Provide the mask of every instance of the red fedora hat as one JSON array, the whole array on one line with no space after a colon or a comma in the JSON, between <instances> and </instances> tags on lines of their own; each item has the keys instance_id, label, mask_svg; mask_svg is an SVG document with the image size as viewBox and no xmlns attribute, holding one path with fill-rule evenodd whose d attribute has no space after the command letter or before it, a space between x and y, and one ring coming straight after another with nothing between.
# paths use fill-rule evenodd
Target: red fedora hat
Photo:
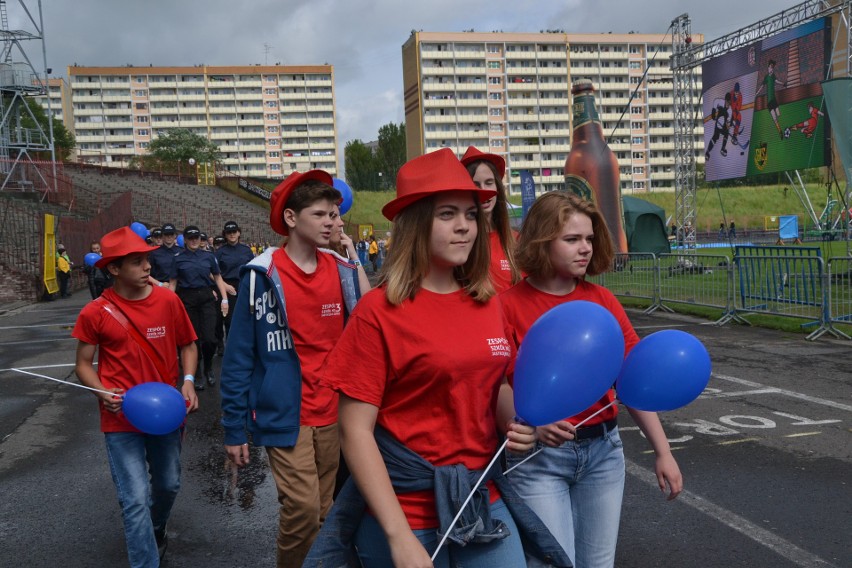
<instances>
[{"instance_id":1,"label":"red fedora hat","mask_svg":"<svg viewBox=\"0 0 852 568\"><path fill-rule=\"evenodd\" d=\"M100 242L101 246L102 257L95 264L96 267L103 268L112 262L130 254L139 253L148 253L159 247L149 245L128 227L125 226L110 232L103 236Z\"/></svg>"},{"instance_id":2,"label":"red fedora hat","mask_svg":"<svg viewBox=\"0 0 852 568\"><path fill-rule=\"evenodd\" d=\"M270 226L276 232L282 235L288 235L289 230L283 219L283 214L286 203L295 188L307 181L312 180L316 180L333 187L333 179L331 175L322 170L311 170L303 173L297 172L293 172L286 178L274 189L270 198Z\"/></svg>"},{"instance_id":3,"label":"red fedora hat","mask_svg":"<svg viewBox=\"0 0 852 568\"><path fill-rule=\"evenodd\" d=\"M504 178L506 166L504 158L496 154L484 153L473 146L469 146L462 158L461 163L466 167L478 161L486 161L492 164L495 168L500 179Z\"/></svg>"},{"instance_id":4,"label":"red fedora hat","mask_svg":"<svg viewBox=\"0 0 852 568\"><path fill-rule=\"evenodd\" d=\"M397 176L397 197L383 207L382 214L391 221L402 209L419 200L439 192L463 190L475 192L481 202L496 196L496 190L482 190L476 186L465 168L450 149L443 148L410 160L401 167Z\"/></svg>"}]
</instances>

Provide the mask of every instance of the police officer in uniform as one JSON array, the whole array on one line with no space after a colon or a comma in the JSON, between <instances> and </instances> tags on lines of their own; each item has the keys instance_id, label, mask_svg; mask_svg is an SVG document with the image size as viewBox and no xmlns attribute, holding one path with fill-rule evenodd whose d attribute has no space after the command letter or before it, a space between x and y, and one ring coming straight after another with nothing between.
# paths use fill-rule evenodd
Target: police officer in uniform
<instances>
[{"instance_id":1,"label":"police officer in uniform","mask_svg":"<svg viewBox=\"0 0 852 568\"><path fill-rule=\"evenodd\" d=\"M216 253L216 257L219 263L223 280L236 291L239 287L240 268L255 257L250 247L240 242L241 230L235 221L229 221L224 224L223 232L226 242ZM231 296L229 292L228 300L230 309L224 320L225 331L226 337L229 330L233 311L236 305L236 292Z\"/></svg>"},{"instance_id":2,"label":"police officer in uniform","mask_svg":"<svg viewBox=\"0 0 852 568\"><path fill-rule=\"evenodd\" d=\"M198 338L200 360L204 364L198 366L200 376L196 383L196 390L203 390L205 379L208 385L215 385L212 362L216 347L215 332L217 300L226 297L230 287L222 280L220 270L214 255L210 252L201 249L201 232L197 226L188 226L183 231L185 248L175 256L169 280L169 287L177 293L185 307ZM228 301L224 298L221 303L221 310L226 315L228 308ZM218 291L218 297L211 287L214 282Z\"/></svg>"},{"instance_id":3,"label":"police officer in uniform","mask_svg":"<svg viewBox=\"0 0 852 568\"><path fill-rule=\"evenodd\" d=\"M163 245L163 234L161 228L155 228L151 230L150 237L153 245L158 247Z\"/></svg>"},{"instance_id":4,"label":"police officer in uniform","mask_svg":"<svg viewBox=\"0 0 852 568\"><path fill-rule=\"evenodd\" d=\"M149 262L151 266L150 278L155 279L160 286L168 285L175 256L183 249L176 244L177 234L175 226L170 223L165 223L160 231L162 239L162 245L157 249L149 253Z\"/></svg>"}]
</instances>

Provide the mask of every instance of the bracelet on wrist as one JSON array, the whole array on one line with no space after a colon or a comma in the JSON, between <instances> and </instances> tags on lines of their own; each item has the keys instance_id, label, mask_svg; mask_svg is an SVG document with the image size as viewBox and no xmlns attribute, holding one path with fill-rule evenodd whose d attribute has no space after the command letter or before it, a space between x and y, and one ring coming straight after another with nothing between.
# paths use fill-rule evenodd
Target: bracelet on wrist
<instances>
[{"instance_id":1,"label":"bracelet on wrist","mask_svg":"<svg viewBox=\"0 0 852 568\"><path fill-rule=\"evenodd\" d=\"M228 300L227 299L223 299L221 302L222 305L226 305L228 304Z\"/></svg>"},{"instance_id":2,"label":"bracelet on wrist","mask_svg":"<svg viewBox=\"0 0 852 568\"><path fill-rule=\"evenodd\" d=\"M193 375L191 374L186 374L183 379L185 383L186 381L190 382L194 384L195 383L195 379Z\"/></svg>"},{"instance_id":3,"label":"bracelet on wrist","mask_svg":"<svg viewBox=\"0 0 852 568\"><path fill-rule=\"evenodd\" d=\"M353 263L356 267L361 266L362 266L362 263L357 258L352 260Z\"/></svg>"}]
</instances>

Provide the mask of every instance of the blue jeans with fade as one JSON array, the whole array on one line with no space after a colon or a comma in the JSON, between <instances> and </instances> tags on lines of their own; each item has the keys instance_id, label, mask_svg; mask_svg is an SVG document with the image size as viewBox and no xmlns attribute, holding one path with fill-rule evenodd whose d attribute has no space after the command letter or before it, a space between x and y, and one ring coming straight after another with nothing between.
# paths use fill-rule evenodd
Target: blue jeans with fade
<instances>
[{"instance_id":1,"label":"blue jeans with fade","mask_svg":"<svg viewBox=\"0 0 852 568\"><path fill-rule=\"evenodd\" d=\"M106 447L111 471L122 512L129 561L132 568L157 568L160 564L155 534L161 537L165 534L166 524L180 487L180 458L182 429L158 436L132 432L105 432Z\"/></svg>"},{"instance_id":2,"label":"blue jeans with fade","mask_svg":"<svg viewBox=\"0 0 852 568\"><path fill-rule=\"evenodd\" d=\"M617 426L600 437L577 442L569 441L556 448L538 444L535 449L542 448L542 452L508 474L511 483L530 508L537 514L563 547L577 568L609 568L614 566L625 477L625 465L622 445ZM529 455L508 454L507 464L510 468ZM528 555L528 566L532 568L548 566Z\"/></svg>"},{"instance_id":3,"label":"blue jeans with fade","mask_svg":"<svg viewBox=\"0 0 852 568\"><path fill-rule=\"evenodd\" d=\"M491 505L492 518L504 522L510 533L508 537L485 544L470 544L463 547L445 542L434 562L435 568L492 568L496 567L513 568L524 568L526 564L518 530L511 515L501 499ZM363 568L385 568L393 565L391 554L384 532L375 517L365 513L354 539ZM419 529L412 531L430 555L434 553L440 540L436 529Z\"/></svg>"}]
</instances>

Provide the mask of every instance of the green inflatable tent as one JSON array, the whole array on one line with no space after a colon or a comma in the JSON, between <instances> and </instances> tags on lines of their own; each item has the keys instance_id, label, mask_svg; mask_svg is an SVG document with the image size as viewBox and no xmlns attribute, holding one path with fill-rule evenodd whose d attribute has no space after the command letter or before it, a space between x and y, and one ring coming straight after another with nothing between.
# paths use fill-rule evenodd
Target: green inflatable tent
<instances>
[{"instance_id":1,"label":"green inflatable tent","mask_svg":"<svg viewBox=\"0 0 852 568\"><path fill-rule=\"evenodd\" d=\"M641 252L659 254L671 252L665 222L665 211L656 205L644 200L629 196L622 196L624 220L629 252Z\"/></svg>"}]
</instances>

